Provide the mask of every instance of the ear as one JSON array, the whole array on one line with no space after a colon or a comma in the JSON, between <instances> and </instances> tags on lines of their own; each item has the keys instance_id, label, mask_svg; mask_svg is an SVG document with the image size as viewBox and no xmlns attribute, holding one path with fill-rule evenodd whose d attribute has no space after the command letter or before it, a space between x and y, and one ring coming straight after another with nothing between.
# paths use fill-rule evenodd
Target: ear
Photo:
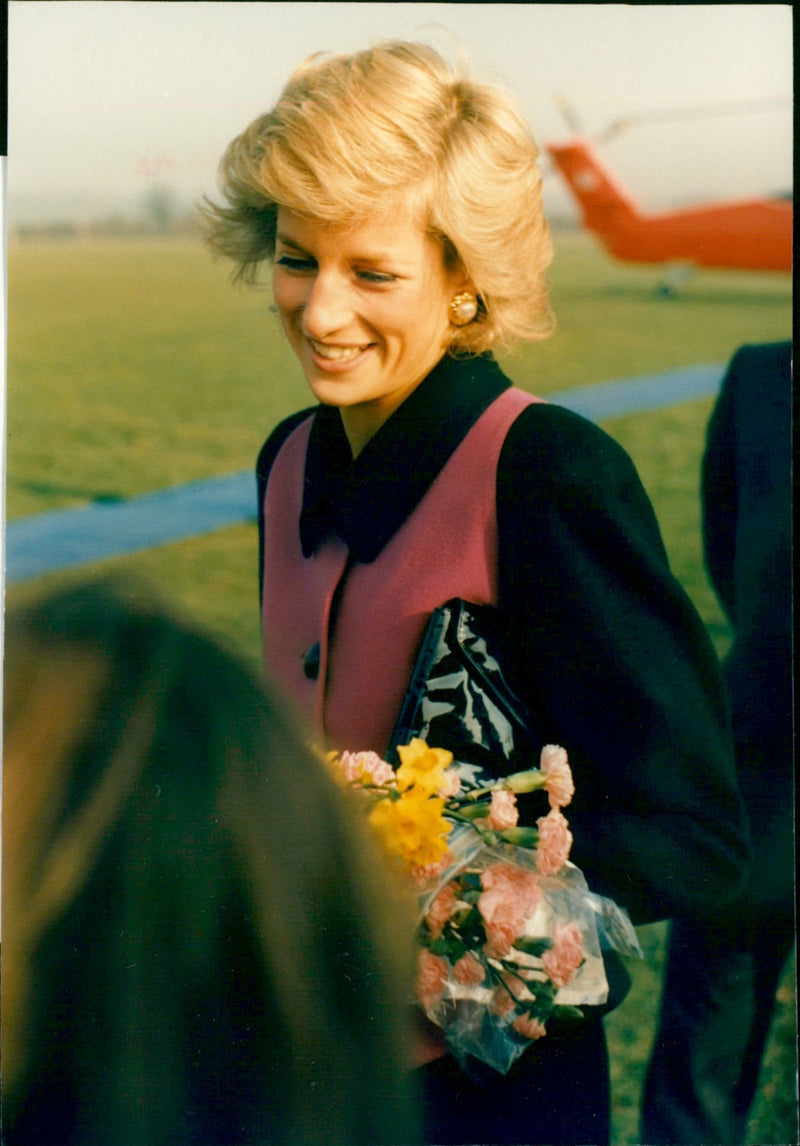
<instances>
[{"instance_id":1,"label":"ear","mask_svg":"<svg viewBox=\"0 0 800 1146\"><path fill-rule=\"evenodd\" d=\"M477 296L478 292L473 281L469 275L460 259L458 259L449 269L449 280L454 294L467 292Z\"/></svg>"},{"instance_id":2,"label":"ear","mask_svg":"<svg viewBox=\"0 0 800 1146\"><path fill-rule=\"evenodd\" d=\"M439 242L442 248L445 268L448 277L449 285L454 294L468 292L477 295L477 290L464 265L454 245L446 236L439 232L430 232L431 236Z\"/></svg>"},{"instance_id":3,"label":"ear","mask_svg":"<svg viewBox=\"0 0 800 1146\"><path fill-rule=\"evenodd\" d=\"M465 271L464 271L458 280L456 287L457 292L469 292L477 297L479 293L477 288L472 280Z\"/></svg>"}]
</instances>

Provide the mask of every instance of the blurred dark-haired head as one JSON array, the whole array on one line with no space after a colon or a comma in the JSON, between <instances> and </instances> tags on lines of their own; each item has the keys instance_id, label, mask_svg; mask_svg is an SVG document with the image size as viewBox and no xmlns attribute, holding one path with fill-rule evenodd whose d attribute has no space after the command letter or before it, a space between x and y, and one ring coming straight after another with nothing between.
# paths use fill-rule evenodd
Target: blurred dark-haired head
<instances>
[{"instance_id":1,"label":"blurred dark-haired head","mask_svg":"<svg viewBox=\"0 0 800 1146\"><path fill-rule=\"evenodd\" d=\"M409 981L411 926L401 907L387 912L380 868L357 819L272 692L244 664L135 586L106 580L63 590L7 616L4 713L3 1000L4 1141L118 1144L352 1142L399 1142L414 1139L414 1120L402 1082L407 1066L403 1015Z\"/></svg>"}]
</instances>

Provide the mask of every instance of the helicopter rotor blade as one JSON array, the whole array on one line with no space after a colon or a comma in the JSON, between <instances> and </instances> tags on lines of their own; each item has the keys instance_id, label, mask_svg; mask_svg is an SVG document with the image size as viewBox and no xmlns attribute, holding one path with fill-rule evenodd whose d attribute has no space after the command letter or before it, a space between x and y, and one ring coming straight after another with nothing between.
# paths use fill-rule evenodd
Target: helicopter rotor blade
<instances>
[{"instance_id":1,"label":"helicopter rotor blade","mask_svg":"<svg viewBox=\"0 0 800 1146\"><path fill-rule=\"evenodd\" d=\"M632 127L650 123L662 123L683 122L712 117L759 113L779 110L791 105L793 100L786 98L756 98L754 99L682 108L664 109L656 109L622 118L613 122L593 138L599 142L606 142Z\"/></svg>"},{"instance_id":2,"label":"helicopter rotor blade","mask_svg":"<svg viewBox=\"0 0 800 1146\"><path fill-rule=\"evenodd\" d=\"M563 93L560 93L555 96L555 102L564 119L567 126L572 133L576 135L580 135L584 134L584 130L583 125L578 116L574 106L567 96Z\"/></svg>"},{"instance_id":3,"label":"helicopter rotor blade","mask_svg":"<svg viewBox=\"0 0 800 1146\"><path fill-rule=\"evenodd\" d=\"M687 122L692 120L712 117L759 113L780 110L793 104L790 97L762 97L737 101L681 108L655 109L617 119L591 137L597 143L607 143L630 128L649 123ZM571 101L563 93L555 96L555 101L570 131L576 135L586 135L585 129Z\"/></svg>"}]
</instances>

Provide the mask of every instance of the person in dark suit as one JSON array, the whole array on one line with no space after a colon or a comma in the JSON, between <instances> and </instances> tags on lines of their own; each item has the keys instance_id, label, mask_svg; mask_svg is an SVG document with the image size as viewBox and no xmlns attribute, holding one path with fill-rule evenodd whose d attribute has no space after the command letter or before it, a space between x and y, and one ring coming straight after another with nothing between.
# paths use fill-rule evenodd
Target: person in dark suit
<instances>
[{"instance_id":1,"label":"person in dark suit","mask_svg":"<svg viewBox=\"0 0 800 1146\"><path fill-rule=\"evenodd\" d=\"M739 1144L744 1142L780 976L794 942L793 845L793 731L791 623L791 348L790 342L741 347L731 361L709 424L702 473L704 551L709 577L735 633L723 670L730 699L739 777L751 824L754 861L743 895L720 911L674 921L671 927L659 1026L644 1092L641 1141L648 1144Z\"/></svg>"}]
</instances>

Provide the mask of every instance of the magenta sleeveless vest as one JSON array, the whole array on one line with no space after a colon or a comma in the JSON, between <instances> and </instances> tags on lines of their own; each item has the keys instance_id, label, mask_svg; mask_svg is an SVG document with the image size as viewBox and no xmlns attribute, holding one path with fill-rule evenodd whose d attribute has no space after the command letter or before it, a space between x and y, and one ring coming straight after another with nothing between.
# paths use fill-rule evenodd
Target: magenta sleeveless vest
<instances>
[{"instance_id":1,"label":"magenta sleeveless vest","mask_svg":"<svg viewBox=\"0 0 800 1146\"><path fill-rule=\"evenodd\" d=\"M453 596L483 605L497 602L496 470L508 429L526 406L540 400L512 387L495 399L459 444L417 507L370 564L351 563L346 545L338 538L325 541L309 559L302 554L299 530L306 452L312 416L294 430L280 450L270 472L265 497L265 539L262 623L265 666L311 724L316 738L337 749L385 751L409 680L422 635L432 610ZM318 642L321 655L317 680L308 679L303 668L307 652Z\"/></svg>"}]
</instances>

